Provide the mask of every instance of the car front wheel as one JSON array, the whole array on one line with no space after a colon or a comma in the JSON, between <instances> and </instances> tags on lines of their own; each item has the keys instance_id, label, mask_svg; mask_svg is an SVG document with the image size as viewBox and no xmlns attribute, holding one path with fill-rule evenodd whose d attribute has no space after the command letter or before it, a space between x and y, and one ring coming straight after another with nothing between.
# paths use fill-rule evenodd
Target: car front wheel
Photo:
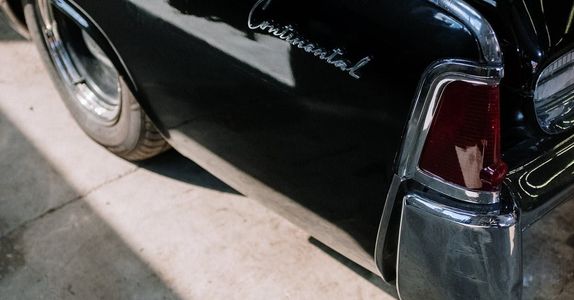
<instances>
[{"instance_id":1,"label":"car front wheel","mask_svg":"<svg viewBox=\"0 0 574 300\"><path fill-rule=\"evenodd\" d=\"M56 8L51 0L24 0L24 9L27 23L32 37L36 44L53 80L69 110L79 125L91 138L117 155L128 160L143 160L161 153L169 147L149 118L142 109L122 77L100 44L87 32L66 14Z\"/></svg>"}]
</instances>

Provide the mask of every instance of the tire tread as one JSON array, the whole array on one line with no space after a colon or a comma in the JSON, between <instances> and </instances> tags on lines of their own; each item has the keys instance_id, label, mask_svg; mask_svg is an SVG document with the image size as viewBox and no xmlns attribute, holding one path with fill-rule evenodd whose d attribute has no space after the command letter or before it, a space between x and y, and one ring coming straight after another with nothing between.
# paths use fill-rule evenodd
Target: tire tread
<instances>
[{"instance_id":1,"label":"tire tread","mask_svg":"<svg viewBox=\"0 0 574 300\"><path fill-rule=\"evenodd\" d=\"M149 159L170 149L170 146L161 135L159 131L146 114L142 113L143 117L140 136L134 148L128 151L122 152L121 153L115 152L115 154L127 160L134 161L139 161ZM112 148L108 150L114 152Z\"/></svg>"}]
</instances>

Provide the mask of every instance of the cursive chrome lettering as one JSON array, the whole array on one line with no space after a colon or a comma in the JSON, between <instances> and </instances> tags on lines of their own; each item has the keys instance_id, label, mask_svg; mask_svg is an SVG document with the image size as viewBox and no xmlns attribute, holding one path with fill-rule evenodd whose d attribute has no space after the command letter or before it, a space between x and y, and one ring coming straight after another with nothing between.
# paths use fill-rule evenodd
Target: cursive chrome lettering
<instances>
[{"instance_id":1,"label":"cursive chrome lettering","mask_svg":"<svg viewBox=\"0 0 574 300\"><path fill-rule=\"evenodd\" d=\"M356 73L357 71L369 63L372 59L371 57L366 57L362 59L356 64L352 67L348 69L350 75L355 78L359 79L360 77L360 75Z\"/></svg>"},{"instance_id":2,"label":"cursive chrome lettering","mask_svg":"<svg viewBox=\"0 0 574 300\"><path fill-rule=\"evenodd\" d=\"M353 64L348 60L344 58L344 53L342 49L337 48L329 51L310 41L299 34L295 30L292 25L281 26L272 21L263 20L259 21L256 20L256 15L259 10L264 11L268 8L272 0L258 0L252 8L248 17L248 27L252 30L260 30L268 33L288 43L292 46L303 50L308 53L312 54L322 60L348 74L354 78L359 79L361 75L357 72L372 61L372 57L365 57L358 62Z\"/></svg>"}]
</instances>

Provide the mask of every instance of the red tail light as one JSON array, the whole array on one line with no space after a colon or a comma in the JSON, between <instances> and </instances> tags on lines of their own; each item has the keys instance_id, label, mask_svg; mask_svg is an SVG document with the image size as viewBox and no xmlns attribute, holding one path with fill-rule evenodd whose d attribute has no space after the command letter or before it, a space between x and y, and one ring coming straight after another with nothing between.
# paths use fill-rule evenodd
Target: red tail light
<instances>
[{"instance_id":1,"label":"red tail light","mask_svg":"<svg viewBox=\"0 0 574 300\"><path fill-rule=\"evenodd\" d=\"M500 117L499 90L498 86L479 85L463 82L452 82L445 88L424 146L419 166L425 171L433 174L447 181L472 190L493 191L497 190L505 177L508 170L507 165L501 160L500 139Z\"/></svg>"}]
</instances>

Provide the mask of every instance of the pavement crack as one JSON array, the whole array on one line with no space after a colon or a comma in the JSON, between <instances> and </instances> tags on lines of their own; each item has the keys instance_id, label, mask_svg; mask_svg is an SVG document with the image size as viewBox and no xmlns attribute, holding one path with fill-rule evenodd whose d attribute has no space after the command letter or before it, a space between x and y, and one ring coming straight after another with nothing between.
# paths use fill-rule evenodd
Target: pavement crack
<instances>
[{"instance_id":1,"label":"pavement crack","mask_svg":"<svg viewBox=\"0 0 574 300\"><path fill-rule=\"evenodd\" d=\"M53 207L38 215L30 219L25 221L11 229L0 235L0 239L10 236L14 233L20 230L23 230L35 222L44 218L86 197L100 189L110 184L134 173L140 169L140 167L136 167L128 171L120 174L101 183L85 192L78 195L69 200L64 202L57 206Z\"/></svg>"}]
</instances>

